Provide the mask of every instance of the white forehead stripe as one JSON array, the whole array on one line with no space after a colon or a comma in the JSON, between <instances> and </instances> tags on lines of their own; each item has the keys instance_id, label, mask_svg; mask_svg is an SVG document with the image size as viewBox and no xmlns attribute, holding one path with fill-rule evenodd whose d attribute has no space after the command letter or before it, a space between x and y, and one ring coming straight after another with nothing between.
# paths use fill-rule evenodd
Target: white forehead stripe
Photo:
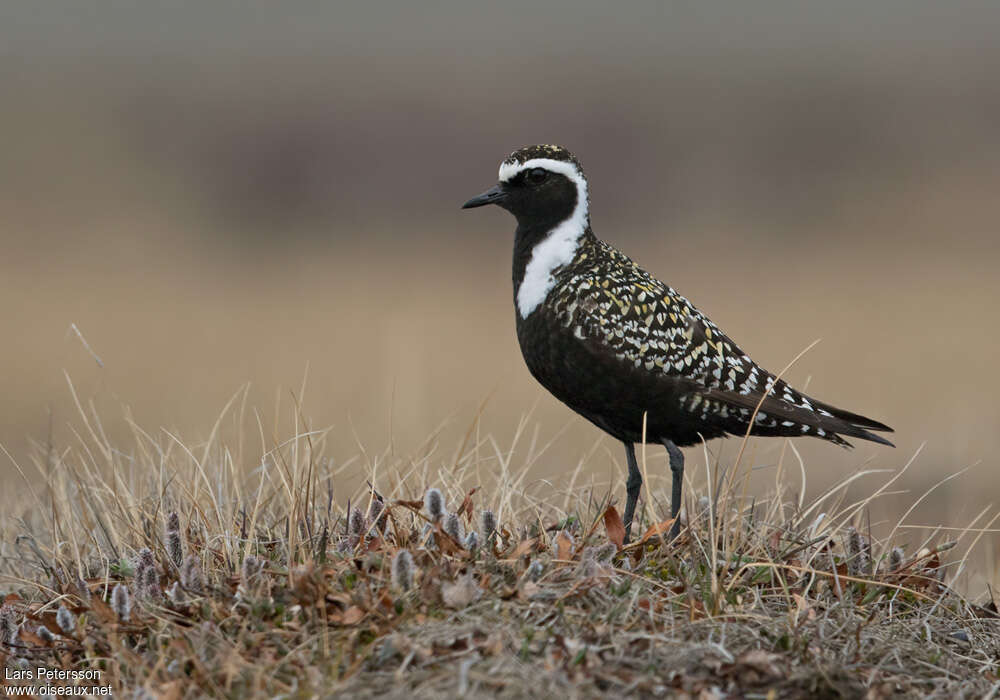
<instances>
[{"instance_id":1,"label":"white forehead stripe","mask_svg":"<svg viewBox=\"0 0 1000 700\"><path fill-rule=\"evenodd\" d=\"M573 212L548 233L546 237L534 247L531 258L526 266L523 279L517 291L517 307L521 318L527 318L545 299L556 283L553 273L556 269L572 261L588 223L588 185L579 169L571 162L542 158L535 158L522 163L502 163L499 170L499 180L506 183L520 172L535 168L542 168L565 176L576 185L577 199Z\"/></svg>"},{"instance_id":2,"label":"white forehead stripe","mask_svg":"<svg viewBox=\"0 0 1000 700\"><path fill-rule=\"evenodd\" d=\"M546 158L534 158L521 163L510 163L506 161L502 162L499 169L498 177L501 182L506 182L515 177L518 173L535 168L541 168L564 175L575 182L578 186L582 185L586 191L586 183L577 167L571 162Z\"/></svg>"}]
</instances>

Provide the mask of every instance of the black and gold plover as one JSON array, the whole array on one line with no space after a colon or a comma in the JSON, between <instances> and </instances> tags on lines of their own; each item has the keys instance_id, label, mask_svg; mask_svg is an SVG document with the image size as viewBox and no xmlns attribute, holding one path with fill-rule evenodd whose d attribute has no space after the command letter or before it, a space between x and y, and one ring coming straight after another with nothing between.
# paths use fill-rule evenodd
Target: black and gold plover
<instances>
[{"instance_id":1,"label":"black and gold plover","mask_svg":"<svg viewBox=\"0 0 1000 700\"><path fill-rule=\"evenodd\" d=\"M892 445L871 431L892 431L887 425L810 398L757 365L710 320L680 294L642 269L624 254L596 237L590 225L588 183L578 160L563 147L539 145L518 149L499 165L499 184L462 205L466 209L495 203L513 214L517 221L513 254L513 279L517 334L523 357L532 375L560 401L625 444L628 469L625 527L629 534L642 479L635 455L635 442L660 443L667 448L672 476L672 537L678 533L684 456L679 448L724 435L745 435L752 419L752 436L811 436L849 447L842 435Z\"/></svg>"}]
</instances>

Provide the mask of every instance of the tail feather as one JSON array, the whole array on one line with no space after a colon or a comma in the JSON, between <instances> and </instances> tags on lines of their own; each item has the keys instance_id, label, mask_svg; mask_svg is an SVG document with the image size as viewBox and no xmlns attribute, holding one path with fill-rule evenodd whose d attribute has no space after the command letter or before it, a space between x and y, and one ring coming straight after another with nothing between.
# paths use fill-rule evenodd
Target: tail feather
<instances>
[{"instance_id":1,"label":"tail feather","mask_svg":"<svg viewBox=\"0 0 1000 700\"><path fill-rule=\"evenodd\" d=\"M894 443L882 437L863 428L849 424L849 429L840 429L834 434L841 435L847 435L891 447L895 447ZM843 440L844 447L853 447L853 445L847 441Z\"/></svg>"},{"instance_id":2,"label":"tail feather","mask_svg":"<svg viewBox=\"0 0 1000 700\"><path fill-rule=\"evenodd\" d=\"M758 408L760 413L775 421L774 425L755 425L752 433L763 435L814 435L848 447L850 443L838 436L853 437L889 446L895 445L870 430L892 432L891 428L877 421L809 399L812 409L797 405L772 395L766 397L761 393L742 394L730 391L713 389L701 392L705 398L722 402L735 408L754 410Z\"/></svg>"},{"instance_id":3,"label":"tail feather","mask_svg":"<svg viewBox=\"0 0 1000 700\"><path fill-rule=\"evenodd\" d=\"M825 410L834 416L846 422L856 426L882 432L894 432L892 428L882 423L858 414L847 411L822 402L810 399L812 405L819 409Z\"/></svg>"}]
</instances>

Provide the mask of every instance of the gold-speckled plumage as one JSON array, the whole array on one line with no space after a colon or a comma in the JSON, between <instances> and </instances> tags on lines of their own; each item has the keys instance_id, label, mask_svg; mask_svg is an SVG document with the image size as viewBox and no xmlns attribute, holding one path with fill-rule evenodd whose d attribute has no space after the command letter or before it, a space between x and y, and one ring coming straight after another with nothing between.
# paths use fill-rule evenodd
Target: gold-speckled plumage
<instances>
[{"instance_id":1,"label":"gold-speckled plumage","mask_svg":"<svg viewBox=\"0 0 1000 700\"><path fill-rule=\"evenodd\" d=\"M501 163L498 185L464 204L466 209L495 203L513 213L519 222L514 240L513 275L517 334L524 361L535 378L559 400L625 444L629 468L625 522L629 532L642 479L635 459L634 442L661 442L668 450L673 477L672 516L679 513L683 467L681 447L725 435L815 436L847 447L846 436L892 445L871 431L890 431L887 425L809 398L759 366L688 300L638 266L628 256L594 236L589 219L589 188L581 166L572 153L558 146L543 145L520 148Z\"/></svg>"},{"instance_id":2,"label":"gold-speckled plumage","mask_svg":"<svg viewBox=\"0 0 1000 700\"><path fill-rule=\"evenodd\" d=\"M702 419L721 418L734 429L747 424L755 406L733 405L712 392L728 392L759 399L774 377L755 363L709 319L684 297L645 271L619 250L588 234L583 240L574 261L556 274L558 283L545 303L545 312L553 314L579 341L587 339L603 343L620 362L651 373L684 378L692 383L689 391L679 393L677 409ZM796 428L802 434L815 434L838 442L838 437L819 427L780 420L761 409L755 419L756 426ZM770 394L794 406L828 416L832 415L780 380Z\"/></svg>"}]
</instances>

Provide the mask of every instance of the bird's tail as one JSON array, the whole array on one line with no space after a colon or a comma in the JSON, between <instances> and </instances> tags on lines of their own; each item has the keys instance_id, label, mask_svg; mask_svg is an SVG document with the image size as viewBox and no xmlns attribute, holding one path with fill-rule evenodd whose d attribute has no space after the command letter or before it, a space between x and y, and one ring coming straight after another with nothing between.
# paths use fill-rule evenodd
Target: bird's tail
<instances>
[{"instance_id":1,"label":"bird's tail","mask_svg":"<svg viewBox=\"0 0 1000 700\"><path fill-rule=\"evenodd\" d=\"M852 445L842 437L853 437L889 446L895 446L891 442L871 431L892 432L892 428L878 421L812 399L794 390L780 386L781 396L790 396L791 401L773 394L764 397L763 393L754 392L746 394L723 390L710 390L705 393L705 398L722 402L738 409L758 410L751 434L769 436L814 436L848 447ZM730 432L738 434L738 429ZM744 421L743 430L747 427Z\"/></svg>"}]
</instances>

